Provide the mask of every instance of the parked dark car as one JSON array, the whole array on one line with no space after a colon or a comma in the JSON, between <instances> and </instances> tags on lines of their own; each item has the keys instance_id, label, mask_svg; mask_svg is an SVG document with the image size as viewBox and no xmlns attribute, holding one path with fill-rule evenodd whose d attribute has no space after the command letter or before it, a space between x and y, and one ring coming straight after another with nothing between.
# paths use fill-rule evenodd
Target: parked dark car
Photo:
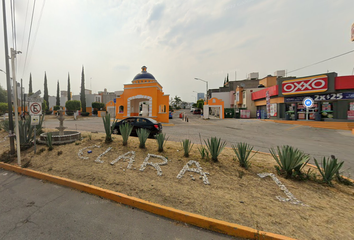
<instances>
[{"instance_id":1,"label":"parked dark car","mask_svg":"<svg viewBox=\"0 0 354 240\"><path fill-rule=\"evenodd\" d=\"M136 136L137 136L136 130L140 128L144 128L150 131L150 133L149 137L153 137L155 135L162 132L162 127L161 123L160 123L155 120L150 118L140 117L129 117L127 118L122 120L116 123L116 124L114 128L114 133L120 134L119 127L121 125L126 123L130 123L133 127L131 134L131 135Z\"/></svg>"},{"instance_id":2,"label":"parked dark car","mask_svg":"<svg viewBox=\"0 0 354 240\"><path fill-rule=\"evenodd\" d=\"M193 114L201 114L201 110L199 109L195 109L193 112Z\"/></svg>"}]
</instances>

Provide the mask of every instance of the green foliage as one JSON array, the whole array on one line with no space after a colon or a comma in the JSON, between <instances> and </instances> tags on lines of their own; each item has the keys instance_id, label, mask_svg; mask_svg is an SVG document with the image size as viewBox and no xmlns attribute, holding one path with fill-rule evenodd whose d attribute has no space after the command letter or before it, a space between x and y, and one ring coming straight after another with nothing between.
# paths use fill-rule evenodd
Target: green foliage
<instances>
[{"instance_id":1,"label":"green foliage","mask_svg":"<svg viewBox=\"0 0 354 240\"><path fill-rule=\"evenodd\" d=\"M95 108L101 110L99 109L104 109L105 108L105 104L104 103L94 102L92 104L92 108Z\"/></svg>"},{"instance_id":2,"label":"green foliage","mask_svg":"<svg viewBox=\"0 0 354 240\"><path fill-rule=\"evenodd\" d=\"M6 119L2 121L1 124L1 128L3 129L7 132L9 132L9 121L10 120Z\"/></svg>"},{"instance_id":3,"label":"green foliage","mask_svg":"<svg viewBox=\"0 0 354 240\"><path fill-rule=\"evenodd\" d=\"M280 169L280 171L286 174L286 178L292 177L294 172L294 174L300 174L300 169L301 171L302 167L306 165L309 160L309 155L306 154L298 149L291 146L286 145L284 146L280 146L282 147L277 146L277 152L272 148L271 147L270 152L273 157L276 161Z\"/></svg>"},{"instance_id":4,"label":"green foliage","mask_svg":"<svg viewBox=\"0 0 354 240\"><path fill-rule=\"evenodd\" d=\"M189 154L194 144L192 144L192 142L188 139L184 139L186 140L182 140L181 144L184 151L184 157L189 157Z\"/></svg>"},{"instance_id":5,"label":"green foliage","mask_svg":"<svg viewBox=\"0 0 354 240\"><path fill-rule=\"evenodd\" d=\"M342 166L344 162L342 162L338 163L338 160L334 157L325 159L327 158L324 157L322 161L322 165L323 169L319 166L317 159L314 158L315 163L319 171L322 176L324 182L330 185L332 185L331 181L337 173L339 176L339 171Z\"/></svg>"},{"instance_id":6,"label":"green foliage","mask_svg":"<svg viewBox=\"0 0 354 240\"><path fill-rule=\"evenodd\" d=\"M49 110L45 112L46 115L50 115L54 112L51 110Z\"/></svg>"},{"instance_id":7,"label":"green foliage","mask_svg":"<svg viewBox=\"0 0 354 240\"><path fill-rule=\"evenodd\" d=\"M33 136L34 126L31 126L31 118L28 118L24 121L20 120L18 123L19 125L20 143L21 147L30 145L31 141L33 140Z\"/></svg>"},{"instance_id":8,"label":"green foliage","mask_svg":"<svg viewBox=\"0 0 354 240\"><path fill-rule=\"evenodd\" d=\"M160 133L156 135L155 134L156 141L157 139L158 148L158 152L163 152L164 149L163 148L165 143L167 142L168 138L166 138L166 134Z\"/></svg>"},{"instance_id":9,"label":"green foliage","mask_svg":"<svg viewBox=\"0 0 354 240\"><path fill-rule=\"evenodd\" d=\"M244 143L240 142L241 143L237 143L237 145L232 145L232 148L236 155L236 157L241 167L248 169L250 166L250 161L252 158L256 153L255 153L251 156L250 156L253 149L253 146L249 145L248 143Z\"/></svg>"},{"instance_id":10,"label":"green foliage","mask_svg":"<svg viewBox=\"0 0 354 240\"><path fill-rule=\"evenodd\" d=\"M202 109L203 109L204 104L204 100L203 99L199 99L197 102L197 108Z\"/></svg>"},{"instance_id":11,"label":"green foliage","mask_svg":"<svg viewBox=\"0 0 354 240\"><path fill-rule=\"evenodd\" d=\"M0 102L0 113L1 115L5 113L7 110L8 112L8 103L2 102Z\"/></svg>"},{"instance_id":12,"label":"green foliage","mask_svg":"<svg viewBox=\"0 0 354 240\"><path fill-rule=\"evenodd\" d=\"M81 109L81 102L77 100L70 100L65 103L66 110L71 111L76 111Z\"/></svg>"},{"instance_id":13,"label":"green foliage","mask_svg":"<svg viewBox=\"0 0 354 240\"><path fill-rule=\"evenodd\" d=\"M139 148L145 148L145 144L147 140L148 136L149 138L150 131L146 129L142 128L141 128L137 130L137 135L139 139Z\"/></svg>"},{"instance_id":14,"label":"green foliage","mask_svg":"<svg viewBox=\"0 0 354 240\"><path fill-rule=\"evenodd\" d=\"M0 103L5 103L9 102L7 100L7 92L0 84Z\"/></svg>"},{"instance_id":15,"label":"green foliage","mask_svg":"<svg viewBox=\"0 0 354 240\"><path fill-rule=\"evenodd\" d=\"M81 80L81 86L80 99L82 108L82 112L86 112L86 104L85 87L85 82L84 67L82 67Z\"/></svg>"},{"instance_id":16,"label":"green foliage","mask_svg":"<svg viewBox=\"0 0 354 240\"><path fill-rule=\"evenodd\" d=\"M192 106L192 108L197 108L197 103L193 103Z\"/></svg>"},{"instance_id":17,"label":"green foliage","mask_svg":"<svg viewBox=\"0 0 354 240\"><path fill-rule=\"evenodd\" d=\"M172 101L171 103L176 109L180 107L180 105L182 102L181 98L177 96L175 96Z\"/></svg>"},{"instance_id":18,"label":"green foliage","mask_svg":"<svg viewBox=\"0 0 354 240\"><path fill-rule=\"evenodd\" d=\"M126 146L128 142L128 139L132 131L133 127L130 123L127 123L123 124L119 126L119 130L123 139L123 146Z\"/></svg>"},{"instance_id":19,"label":"green foliage","mask_svg":"<svg viewBox=\"0 0 354 240\"><path fill-rule=\"evenodd\" d=\"M46 73L45 71L44 84L44 97L43 97L46 102L48 103L49 101L48 87L47 82L47 78ZM41 108L44 110L49 110L46 108Z\"/></svg>"},{"instance_id":20,"label":"green foliage","mask_svg":"<svg viewBox=\"0 0 354 240\"><path fill-rule=\"evenodd\" d=\"M198 147L198 150L200 154L202 159L206 158L207 160L209 157L209 153L206 148L206 147L202 145L201 147Z\"/></svg>"},{"instance_id":21,"label":"green foliage","mask_svg":"<svg viewBox=\"0 0 354 240\"><path fill-rule=\"evenodd\" d=\"M226 143L225 141L221 141L221 138L212 137L209 139L207 139L207 141L204 140L205 143L210 155L212 160L215 162L219 161L217 160L218 157L221 152L226 145Z\"/></svg>"},{"instance_id":22,"label":"green foliage","mask_svg":"<svg viewBox=\"0 0 354 240\"><path fill-rule=\"evenodd\" d=\"M42 108L43 112L47 111L48 109L47 101L45 100L43 100L42 104Z\"/></svg>"},{"instance_id":23,"label":"green foliage","mask_svg":"<svg viewBox=\"0 0 354 240\"><path fill-rule=\"evenodd\" d=\"M68 77L67 92L67 100L71 100L71 98L70 91L71 93L70 86L70 76L68 72Z\"/></svg>"},{"instance_id":24,"label":"green foliage","mask_svg":"<svg viewBox=\"0 0 354 240\"><path fill-rule=\"evenodd\" d=\"M39 121L38 125L35 126L36 130L36 135L38 136L42 133L43 133L42 125L44 121L44 115L42 115L42 116L39 120ZM28 119L30 119L29 117Z\"/></svg>"},{"instance_id":25,"label":"green foliage","mask_svg":"<svg viewBox=\"0 0 354 240\"><path fill-rule=\"evenodd\" d=\"M49 151L52 151L53 150L52 139L52 134L53 133L49 132L48 131L46 141L48 148Z\"/></svg>"},{"instance_id":26,"label":"green foliage","mask_svg":"<svg viewBox=\"0 0 354 240\"><path fill-rule=\"evenodd\" d=\"M58 105L54 106L53 107L54 112L55 111L60 110L60 106Z\"/></svg>"},{"instance_id":27,"label":"green foliage","mask_svg":"<svg viewBox=\"0 0 354 240\"><path fill-rule=\"evenodd\" d=\"M29 86L29 95L33 94L32 81L32 77L30 72Z\"/></svg>"},{"instance_id":28,"label":"green foliage","mask_svg":"<svg viewBox=\"0 0 354 240\"><path fill-rule=\"evenodd\" d=\"M113 122L111 126L110 114L106 114L105 116L102 116L102 118L105 130L106 135L105 142L108 143L112 142L112 135L114 127L117 121L116 118ZM89 135L89 139L91 140L91 135Z\"/></svg>"},{"instance_id":29,"label":"green foliage","mask_svg":"<svg viewBox=\"0 0 354 240\"><path fill-rule=\"evenodd\" d=\"M59 80L57 83L57 89L56 104L58 106L60 106L60 93Z\"/></svg>"},{"instance_id":30,"label":"green foliage","mask_svg":"<svg viewBox=\"0 0 354 240\"><path fill-rule=\"evenodd\" d=\"M89 116L90 113L88 112L81 112L81 116L85 116L83 117Z\"/></svg>"}]
</instances>

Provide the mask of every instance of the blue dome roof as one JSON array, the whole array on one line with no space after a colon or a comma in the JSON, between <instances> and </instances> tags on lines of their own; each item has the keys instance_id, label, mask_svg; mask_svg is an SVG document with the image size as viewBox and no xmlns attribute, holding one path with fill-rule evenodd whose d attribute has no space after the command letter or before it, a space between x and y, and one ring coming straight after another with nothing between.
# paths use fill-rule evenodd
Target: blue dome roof
<instances>
[{"instance_id":1,"label":"blue dome roof","mask_svg":"<svg viewBox=\"0 0 354 240\"><path fill-rule=\"evenodd\" d=\"M134 77L133 82L134 80L143 79L151 79L156 80L154 76L146 71L147 68L144 66L143 65L141 73L139 73Z\"/></svg>"}]
</instances>

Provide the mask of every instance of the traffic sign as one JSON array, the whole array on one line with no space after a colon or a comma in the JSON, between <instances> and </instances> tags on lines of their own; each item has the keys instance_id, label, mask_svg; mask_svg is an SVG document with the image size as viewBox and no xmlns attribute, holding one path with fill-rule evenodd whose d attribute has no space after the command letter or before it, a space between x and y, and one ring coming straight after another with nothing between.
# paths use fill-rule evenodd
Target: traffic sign
<instances>
[{"instance_id":1,"label":"traffic sign","mask_svg":"<svg viewBox=\"0 0 354 240\"><path fill-rule=\"evenodd\" d=\"M310 97L306 97L305 99L304 97L303 104L306 108L309 108L313 106L314 102L314 100Z\"/></svg>"},{"instance_id":2,"label":"traffic sign","mask_svg":"<svg viewBox=\"0 0 354 240\"><path fill-rule=\"evenodd\" d=\"M31 102L30 105L30 115L40 115L42 114L42 110L41 103L37 102Z\"/></svg>"},{"instance_id":3,"label":"traffic sign","mask_svg":"<svg viewBox=\"0 0 354 240\"><path fill-rule=\"evenodd\" d=\"M32 126L39 125L39 116L35 115L33 116L31 116L31 124Z\"/></svg>"}]
</instances>

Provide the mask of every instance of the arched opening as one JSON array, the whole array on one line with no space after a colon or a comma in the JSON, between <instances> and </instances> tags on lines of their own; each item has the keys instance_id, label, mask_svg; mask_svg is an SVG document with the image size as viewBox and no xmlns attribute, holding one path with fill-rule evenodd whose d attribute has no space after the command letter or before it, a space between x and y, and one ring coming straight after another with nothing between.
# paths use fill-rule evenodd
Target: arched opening
<instances>
[{"instance_id":1,"label":"arched opening","mask_svg":"<svg viewBox=\"0 0 354 240\"><path fill-rule=\"evenodd\" d=\"M118 108L119 113L124 113L124 106L121 105L120 107L119 105L119 110Z\"/></svg>"},{"instance_id":2,"label":"arched opening","mask_svg":"<svg viewBox=\"0 0 354 240\"><path fill-rule=\"evenodd\" d=\"M152 115L152 97L143 95L138 95L128 98L127 116L140 116L151 117Z\"/></svg>"}]
</instances>

